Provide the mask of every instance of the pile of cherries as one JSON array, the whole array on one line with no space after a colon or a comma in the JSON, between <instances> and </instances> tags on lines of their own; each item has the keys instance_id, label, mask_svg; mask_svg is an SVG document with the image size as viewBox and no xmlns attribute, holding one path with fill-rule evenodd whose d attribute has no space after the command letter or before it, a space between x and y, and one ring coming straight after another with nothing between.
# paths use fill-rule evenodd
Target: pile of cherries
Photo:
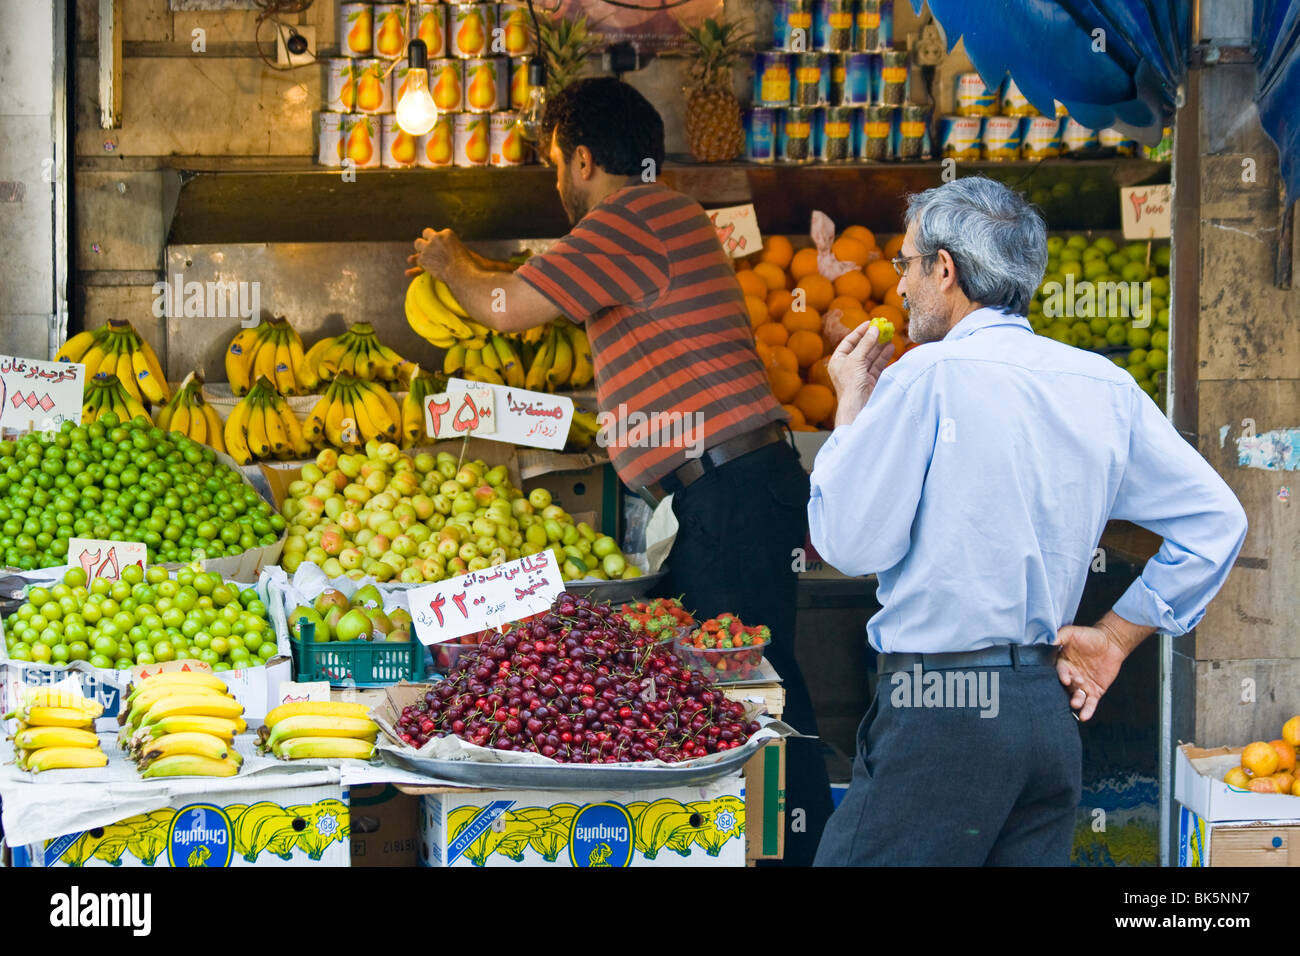
<instances>
[{"instance_id":1,"label":"pile of cherries","mask_svg":"<svg viewBox=\"0 0 1300 956\"><path fill-rule=\"evenodd\" d=\"M741 746L760 726L746 721L744 704L731 700L653 639L634 635L614 608L565 592L556 597L549 612L496 635L462 655L453 671L401 714L397 729L403 741L418 748L432 738L452 735L481 747L540 754L563 763L611 763L653 760L679 762Z\"/></svg>"}]
</instances>

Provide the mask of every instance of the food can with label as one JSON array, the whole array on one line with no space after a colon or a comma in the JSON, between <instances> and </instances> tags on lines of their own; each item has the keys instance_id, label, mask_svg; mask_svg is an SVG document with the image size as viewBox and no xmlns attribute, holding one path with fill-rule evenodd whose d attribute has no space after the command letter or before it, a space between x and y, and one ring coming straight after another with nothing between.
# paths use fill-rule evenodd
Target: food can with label
<instances>
[{"instance_id":1,"label":"food can with label","mask_svg":"<svg viewBox=\"0 0 1300 956\"><path fill-rule=\"evenodd\" d=\"M354 112L356 108L358 81L362 71L359 61L351 58L341 58L327 60L326 104L329 110L337 112Z\"/></svg>"},{"instance_id":2,"label":"food can with label","mask_svg":"<svg viewBox=\"0 0 1300 956\"><path fill-rule=\"evenodd\" d=\"M791 107L780 112L777 141L778 161L787 164L806 164L813 162L813 124L815 111L809 108Z\"/></svg>"},{"instance_id":3,"label":"food can with label","mask_svg":"<svg viewBox=\"0 0 1300 956\"><path fill-rule=\"evenodd\" d=\"M527 145L523 137L516 113L503 111L490 114L489 127L490 164L495 167L523 166L527 155Z\"/></svg>"},{"instance_id":4,"label":"food can with label","mask_svg":"<svg viewBox=\"0 0 1300 956\"><path fill-rule=\"evenodd\" d=\"M407 60L401 59L394 65L390 74L390 82L393 93L392 98L394 104L400 102L410 83L410 68Z\"/></svg>"},{"instance_id":5,"label":"food can with label","mask_svg":"<svg viewBox=\"0 0 1300 956\"><path fill-rule=\"evenodd\" d=\"M452 7L448 25L449 39L449 50L454 57L463 58L483 57L488 55L495 19L493 7L488 4L459 4Z\"/></svg>"},{"instance_id":6,"label":"food can with label","mask_svg":"<svg viewBox=\"0 0 1300 956\"><path fill-rule=\"evenodd\" d=\"M826 58L822 53L808 53L794 54L795 66L792 95L793 105L801 107L814 107L824 102L822 80ZM829 73L827 79L829 86Z\"/></svg>"},{"instance_id":7,"label":"food can with label","mask_svg":"<svg viewBox=\"0 0 1300 956\"><path fill-rule=\"evenodd\" d=\"M760 163L773 163L776 157L776 136L775 131L778 111L766 108L756 108L745 111L744 124L746 136L746 159L751 162Z\"/></svg>"},{"instance_id":8,"label":"food can with label","mask_svg":"<svg viewBox=\"0 0 1300 956\"><path fill-rule=\"evenodd\" d=\"M343 117L340 128L344 165L350 164L359 169L380 168L382 139L379 117L365 114L349 114Z\"/></svg>"},{"instance_id":9,"label":"food can with label","mask_svg":"<svg viewBox=\"0 0 1300 956\"><path fill-rule=\"evenodd\" d=\"M863 108L861 112L861 134L859 152L859 159L873 161L881 161L891 158L890 149L894 109L879 105L872 105Z\"/></svg>"},{"instance_id":10,"label":"food can with label","mask_svg":"<svg viewBox=\"0 0 1300 956\"><path fill-rule=\"evenodd\" d=\"M488 166L491 154L490 139L490 115L481 113L457 113L454 118L454 165L462 167Z\"/></svg>"},{"instance_id":11,"label":"food can with label","mask_svg":"<svg viewBox=\"0 0 1300 956\"><path fill-rule=\"evenodd\" d=\"M416 165L418 156L418 138L404 130L396 123L396 114L388 114L379 118L381 125L381 166L385 168L408 168Z\"/></svg>"},{"instance_id":12,"label":"food can with label","mask_svg":"<svg viewBox=\"0 0 1300 956\"><path fill-rule=\"evenodd\" d=\"M820 162L833 163L851 162L854 158L854 122L856 110L850 106L829 106L822 110L821 135L819 139L817 155Z\"/></svg>"},{"instance_id":13,"label":"food can with label","mask_svg":"<svg viewBox=\"0 0 1300 956\"><path fill-rule=\"evenodd\" d=\"M755 54L754 65L754 82L753 97L754 105L759 107L776 108L790 105L792 89L791 54L778 51L764 51Z\"/></svg>"},{"instance_id":14,"label":"food can with label","mask_svg":"<svg viewBox=\"0 0 1300 956\"><path fill-rule=\"evenodd\" d=\"M340 55L347 57L369 57L373 54L374 44L373 25L373 6L369 3L344 3L338 5L338 32Z\"/></svg>"},{"instance_id":15,"label":"food can with label","mask_svg":"<svg viewBox=\"0 0 1300 956\"><path fill-rule=\"evenodd\" d=\"M841 97L836 105L851 105L858 106L867 105L871 102L872 90L872 53L847 53L838 58L844 72ZM835 82L832 78L832 103L834 99Z\"/></svg>"},{"instance_id":16,"label":"food can with label","mask_svg":"<svg viewBox=\"0 0 1300 956\"><path fill-rule=\"evenodd\" d=\"M318 164L329 167L341 167L343 155L341 132L343 121L347 114L326 112L318 112L317 117L318 151L317 156Z\"/></svg>"},{"instance_id":17,"label":"food can with label","mask_svg":"<svg viewBox=\"0 0 1300 956\"><path fill-rule=\"evenodd\" d=\"M814 0L774 0L773 34L772 47L776 50L791 52L806 52L814 49Z\"/></svg>"},{"instance_id":18,"label":"food can with label","mask_svg":"<svg viewBox=\"0 0 1300 956\"><path fill-rule=\"evenodd\" d=\"M1098 131L1098 143L1101 148L1113 148L1118 156L1136 156L1138 145L1136 140L1118 130L1109 128Z\"/></svg>"},{"instance_id":19,"label":"food can with label","mask_svg":"<svg viewBox=\"0 0 1300 956\"><path fill-rule=\"evenodd\" d=\"M1022 158L1034 160L1056 157L1060 155L1062 148L1061 131L1062 121L1056 117L1036 116L1025 118L1022 147Z\"/></svg>"},{"instance_id":20,"label":"food can with label","mask_svg":"<svg viewBox=\"0 0 1300 956\"><path fill-rule=\"evenodd\" d=\"M430 61L447 56L447 6L441 3L420 3L415 10L417 38L423 41L427 48L427 57Z\"/></svg>"},{"instance_id":21,"label":"food can with label","mask_svg":"<svg viewBox=\"0 0 1300 956\"><path fill-rule=\"evenodd\" d=\"M511 57L522 56L530 51L530 22L526 6L522 4L510 3L501 3L497 9L497 28L501 33L503 53Z\"/></svg>"},{"instance_id":22,"label":"food can with label","mask_svg":"<svg viewBox=\"0 0 1300 956\"><path fill-rule=\"evenodd\" d=\"M814 16L814 41L815 49L826 52L849 52L852 48L854 21L854 0L817 0Z\"/></svg>"},{"instance_id":23,"label":"food can with label","mask_svg":"<svg viewBox=\"0 0 1300 956\"><path fill-rule=\"evenodd\" d=\"M1007 76L1004 81L1001 97L1001 113L1006 116L1033 116L1038 115L1037 109L1024 97L1011 77Z\"/></svg>"},{"instance_id":24,"label":"food can with label","mask_svg":"<svg viewBox=\"0 0 1300 956\"><path fill-rule=\"evenodd\" d=\"M989 89L977 72L967 72L958 75L954 85L955 114L959 116L988 116L997 115L999 101L1000 89Z\"/></svg>"},{"instance_id":25,"label":"food can with label","mask_svg":"<svg viewBox=\"0 0 1300 956\"><path fill-rule=\"evenodd\" d=\"M375 31L374 48L374 55L390 60L403 56L407 51L406 24L406 5L401 3L382 3L374 5L374 27Z\"/></svg>"},{"instance_id":26,"label":"food can with label","mask_svg":"<svg viewBox=\"0 0 1300 956\"><path fill-rule=\"evenodd\" d=\"M464 109L473 112L496 112L507 108L509 96L509 59L498 58L473 58L465 60L464 99Z\"/></svg>"},{"instance_id":27,"label":"food can with label","mask_svg":"<svg viewBox=\"0 0 1300 956\"><path fill-rule=\"evenodd\" d=\"M1085 128L1071 117L1067 117L1062 128L1061 138L1063 152L1071 152L1098 148L1098 140L1096 131Z\"/></svg>"},{"instance_id":28,"label":"food can with label","mask_svg":"<svg viewBox=\"0 0 1300 956\"><path fill-rule=\"evenodd\" d=\"M939 153L942 158L966 161L976 161L981 159L984 118L979 116L944 116L939 118Z\"/></svg>"},{"instance_id":29,"label":"food can with label","mask_svg":"<svg viewBox=\"0 0 1300 956\"><path fill-rule=\"evenodd\" d=\"M418 138L417 145L417 165L426 168L434 168L452 166L454 157L454 116L459 114L443 113L438 116L434 126L429 132Z\"/></svg>"},{"instance_id":30,"label":"food can with label","mask_svg":"<svg viewBox=\"0 0 1300 956\"><path fill-rule=\"evenodd\" d=\"M528 79L528 69L532 56L512 57L509 62L510 81L509 88L510 109L517 110L523 110L528 103L530 90Z\"/></svg>"},{"instance_id":31,"label":"food can with label","mask_svg":"<svg viewBox=\"0 0 1300 956\"><path fill-rule=\"evenodd\" d=\"M915 161L924 158L928 150L929 108L924 106L913 104L905 104L897 112L898 121L895 154L898 160Z\"/></svg>"},{"instance_id":32,"label":"food can with label","mask_svg":"<svg viewBox=\"0 0 1300 956\"><path fill-rule=\"evenodd\" d=\"M1021 143L1021 117L996 116L984 118L984 158L990 161L1005 161L1019 158Z\"/></svg>"},{"instance_id":33,"label":"food can with label","mask_svg":"<svg viewBox=\"0 0 1300 956\"><path fill-rule=\"evenodd\" d=\"M889 47L892 42L892 3L888 0L859 0L854 21L853 50L860 52L877 52Z\"/></svg>"},{"instance_id":34,"label":"food can with label","mask_svg":"<svg viewBox=\"0 0 1300 956\"><path fill-rule=\"evenodd\" d=\"M907 79L908 78L907 53L903 51L887 50L881 54L881 69L879 89L879 105L892 106L901 106L905 99Z\"/></svg>"},{"instance_id":35,"label":"food can with label","mask_svg":"<svg viewBox=\"0 0 1300 956\"><path fill-rule=\"evenodd\" d=\"M446 112L456 112L463 109L464 71L464 61L450 58L429 61L429 82L431 95L438 110Z\"/></svg>"},{"instance_id":36,"label":"food can with label","mask_svg":"<svg viewBox=\"0 0 1300 956\"><path fill-rule=\"evenodd\" d=\"M392 74L387 71L388 62L376 59L358 61L353 73L357 78L356 108L359 112L371 114L391 113L394 109Z\"/></svg>"}]
</instances>

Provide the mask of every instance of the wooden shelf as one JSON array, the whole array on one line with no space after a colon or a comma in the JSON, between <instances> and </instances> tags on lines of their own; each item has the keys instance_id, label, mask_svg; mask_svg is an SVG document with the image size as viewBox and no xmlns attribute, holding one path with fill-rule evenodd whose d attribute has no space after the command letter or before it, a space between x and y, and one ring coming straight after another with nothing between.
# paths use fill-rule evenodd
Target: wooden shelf
<instances>
[{"instance_id":1,"label":"wooden shelf","mask_svg":"<svg viewBox=\"0 0 1300 956\"><path fill-rule=\"evenodd\" d=\"M551 238L567 233L569 225L555 190L555 172L551 167L407 169L357 170L355 181L345 181L340 171L295 158L160 157L157 165L175 171L176 207L169 231L170 244L339 241L382 241L417 233L426 226L451 227L467 240ZM806 233L810 211L820 208L839 224L859 223L886 233L898 232L907 195L942 184L944 168L938 162L791 166L742 163L696 164L669 161L662 172L662 181L712 207L753 201L764 233ZM960 175L985 175L1021 188L1043 208L1052 229L1119 229L1119 207L1113 191L1116 187L1168 180L1169 166L1138 159L1107 159L961 163Z\"/></svg>"}]
</instances>

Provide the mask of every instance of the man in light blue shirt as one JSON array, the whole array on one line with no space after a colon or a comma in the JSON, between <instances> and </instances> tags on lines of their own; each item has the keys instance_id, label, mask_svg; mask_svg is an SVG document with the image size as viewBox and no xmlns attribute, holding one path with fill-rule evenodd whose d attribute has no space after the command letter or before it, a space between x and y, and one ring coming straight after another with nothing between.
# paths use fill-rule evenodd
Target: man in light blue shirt
<instances>
[{"instance_id":1,"label":"man in light blue shirt","mask_svg":"<svg viewBox=\"0 0 1300 956\"><path fill-rule=\"evenodd\" d=\"M905 242L894 264L910 311L909 336L924 345L886 369L894 350L863 323L841 343L828 364L839 398L834 432L815 459L809 507L810 540L824 559L847 575L878 574L881 609L867 624L868 638L879 654L880 689L861 728L853 784L824 833L817 864L1068 864L1080 787L1079 719L1089 719L1127 654L1156 629L1179 635L1194 627L1225 578L1245 538L1245 514L1221 478L1177 432L1127 372L1100 356L1034 334L1024 315L1046 264L1046 233L1041 217L1021 196L991 180L971 176L909 198ZM1128 519L1164 537L1160 551L1097 627L1072 627L1096 544L1108 519ZM961 782L956 789L935 786L941 780Z\"/></svg>"}]
</instances>

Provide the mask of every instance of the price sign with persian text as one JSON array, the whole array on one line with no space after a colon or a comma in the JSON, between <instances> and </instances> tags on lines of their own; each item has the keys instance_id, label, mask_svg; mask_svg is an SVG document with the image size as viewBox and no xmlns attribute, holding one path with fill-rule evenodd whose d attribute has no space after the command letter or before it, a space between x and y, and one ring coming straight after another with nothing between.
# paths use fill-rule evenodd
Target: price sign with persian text
<instances>
[{"instance_id":1,"label":"price sign with persian text","mask_svg":"<svg viewBox=\"0 0 1300 956\"><path fill-rule=\"evenodd\" d=\"M85 366L78 363L41 361L9 356L0 356L0 431L7 430L21 432L56 430L64 421L80 422L85 382Z\"/></svg>"},{"instance_id":2,"label":"price sign with persian text","mask_svg":"<svg viewBox=\"0 0 1300 956\"><path fill-rule=\"evenodd\" d=\"M413 624L419 641L427 645L445 642L546 611L563 588L561 573L551 551L547 549L539 553L411 590L408 595Z\"/></svg>"},{"instance_id":3,"label":"price sign with persian text","mask_svg":"<svg viewBox=\"0 0 1300 956\"><path fill-rule=\"evenodd\" d=\"M451 378L446 394L426 398L426 422L434 439L458 438L470 433L477 437L518 445L556 450L562 449L567 439L574 409L572 400L567 397L487 383L472 383ZM471 422L478 421L481 425L489 417L492 425L486 432L482 427L469 427ZM435 416L440 423L438 431L433 431Z\"/></svg>"}]
</instances>

